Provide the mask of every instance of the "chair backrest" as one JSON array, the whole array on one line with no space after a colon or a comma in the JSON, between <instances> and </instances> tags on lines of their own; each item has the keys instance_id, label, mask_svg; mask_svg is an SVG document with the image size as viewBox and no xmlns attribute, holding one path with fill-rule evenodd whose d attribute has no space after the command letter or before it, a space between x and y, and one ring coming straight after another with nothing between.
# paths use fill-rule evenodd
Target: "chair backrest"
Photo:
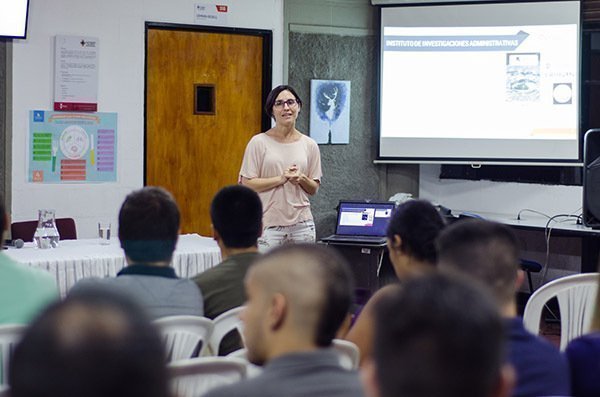
<instances>
[{"instance_id":1,"label":"chair backrest","mask_svg":"<svg viewBox=\"0 0 600 397\"><path fill-rule=\"evenodd\" d=\"M33 241L33 237L38 224L38 220L31 221L15 222L11 224L11 237L13 240L17 239L21 239L24 241ZM55 221L61 240L70 240L77 239L76 226L73 218L57 218Z\"/></svg>"},{"instance_id":2,"label":"chair backrest","mask_svg":"<svg viewBox=\"0 0 600 397\"><path fill-rule=\"evenodd\" d=\"M20 340L27 326L20 324L10 324L8 325L0 325L0 387L7 384L9 361L15 346Z\"/></svg>"},{"instance_id":3,"label":"chair backrest","mask_svg":"<svg viewBox=\"0 0 600 397\"><path fill-rule=\"evenodd\" d=\"M568 276L557 279L538 288L531 296L526 305L523 319L525 328L535 334L539 334L541 314L545 305L551 298L556 297L558 301L561 320L561 330L560 349L564 351L569 341L589 331L593 314L598 286L599 273L586 273Z\"/></svg>"},{"instance_id":4,"label":"chair backrest","mask_svg":"<svg viewBox=\"0 0 600 397\"><path fill-rule=\"evenodd\" d=\"M76 240L77 238L76 226L75 222L73 218L57 218L56 221L57 228L59 232L61 240Z\"/></svg>"},{"instance_id":5,"label":"chair backrest","mask_svg":"<svg viewBox=\"0 0 600 397\"><path fill-rule=\"evenodd\" d=\"M341 366L346 369L350 370L354 370L358 369L360 359L360 355L358 347L352 342L344 340L338 339L334 339L332 343L333 348L339 355L339 361Z\"/></svg>"},{"instance_id":6,"label":"chair backrest","mask_svg":"<svg viewBox=\"0 0 600 397\"><path fill-rule=\"evenodd\" d=\"M234 358L242 360L245 363L247 372L246 373L247 378L252 378L257 376L261 374L263 370L263 368L248 361L247 352L247 348L242 348L230 353L226 357L230 358Z\"/></svg>"},{"instance_id":7,"label":"chair backrest","mask_svg":"<svg viewBox=\"0 0 600 397\"><path fill-rule=\"evenodd\" d=\"M171 363L168 366L169 372L171 379L171 389L174 395L180 397L195 397L200 396L217 387L237 382L246 377L246 365L244 361L236 358L216 357L199 357Z\"/></svg>"},{"instance_id":8,"label":"chair backrest","mask_svg":"<svg viewBox=\"0 0 600 397\"><path fill-rule=\"evenodd\" d=\"M164 342L168 361L173 361L192 358L203 354L206 348L208 339L213 329L213 321L205 317L186 315L180 316L170 316L161 318L154 320L154 324L159 328Z\"/></svg>"},{"instance_id":9,"label":"chair backrest","mask_svg":"<svg viewBox=\"0 0 600 397\"><path fill-rule=\"evenodd\" d=\"M243 309L243 305L229 310L216 317L213 321L214 327L208 342L212 354L218 355L220 343L227 334L233 330L237 330L241 337L243 338L242 334L243 324L239 317L239 315Z\"/></svg>"}]
</instances>

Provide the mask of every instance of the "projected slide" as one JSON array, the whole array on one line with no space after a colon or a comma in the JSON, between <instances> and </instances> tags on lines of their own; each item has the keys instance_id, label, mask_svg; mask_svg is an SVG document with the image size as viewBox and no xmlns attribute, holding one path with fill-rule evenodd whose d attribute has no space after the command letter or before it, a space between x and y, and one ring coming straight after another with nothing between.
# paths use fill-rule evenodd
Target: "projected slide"
<instances>
[{"instance_id":1,"label":"projected slide","mask_svg":"<svg viewBox=\"0 0 600 397\"><path fill-rule=\"evenodd\" d=\"M578 5L559 3L537 3L470 5L420 7L384 10L381 37L380 155L392 157L459 157L467 158L576 159L578 155L579 95L579 32Z\"/></svg>"},{"instance_id":2,"label":"projected slide","mask_svg":"<svg viewBox=\"0 0 600 397\"><path fill-rule=\"evenodd\" d=\"M576 139L576 101L574 95L577 64L573 44L577 37L577 25L555 26L483 27L459 28L385 28L384 79L387 83L383 88L382 136L403 136L471 138L560 139ZM483 137L481 125L490 125ZM397 110L411 108L407 113ZM432 108L436 117L432 117Z\"/></svg>"}]
</instances>

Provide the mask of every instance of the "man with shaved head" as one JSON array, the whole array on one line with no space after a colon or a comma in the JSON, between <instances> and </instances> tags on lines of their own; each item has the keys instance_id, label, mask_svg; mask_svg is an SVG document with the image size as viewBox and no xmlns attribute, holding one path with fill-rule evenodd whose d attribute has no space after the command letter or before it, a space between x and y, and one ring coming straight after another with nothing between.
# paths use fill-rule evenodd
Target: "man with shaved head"
<instances>
[{"instance_id":1,"label":"man with shaved head","mask_svg":"<svg viewBox=\"0 0 600 397\"><path fill-rule=\"evenodd\" d=\"M309 396L314 397L325 396L334 397L338 396L357 397L364 395L357 373L343 369L340 365L337 354L330 346L347 313L352 300L353 288L352 277L347 265L341 257L327 247L299 244L277 248L259 259L248 272L244 282L248 300L241 316L245 326L243 332L249 361L265 368L259 376L209 392L207 397L234 396L262 397L277 396Z\"/></svg>"}]
</instances>

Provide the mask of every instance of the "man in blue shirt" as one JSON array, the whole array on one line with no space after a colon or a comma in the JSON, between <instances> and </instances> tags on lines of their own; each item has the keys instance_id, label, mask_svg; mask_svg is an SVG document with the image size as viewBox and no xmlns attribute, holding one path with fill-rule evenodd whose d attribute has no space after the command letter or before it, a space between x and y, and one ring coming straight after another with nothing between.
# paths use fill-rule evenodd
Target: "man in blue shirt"
<instances>
[{"instance_id":1,"label":"man in blue shirt","mask_svg":"<svg viewBox=\"0 0 600 397\"><path fill-rule=\"evenodd\" d=\"M445 229L438 239L439 270L454 273L459 273L473 278L484 284L494 295L506 324L508 337L508 359L515 369L517 378L513 397L555 396L566 396L571 395L569 368L566 358L552 345L547 341L526 331L521 320L517 315L516 292L523 280L523 274L519 267L519 254L518 241L508 226L492 222L474 219L457 222Z\"/></svg>"},{"instance_id":2,"label":"man in blue shirt","mask_svg":"<svg viewBox=\"0 0 600 397\"><path fill-rule=\"evenodd\" d=\"M433 273L409 279L398 288L392 289L375 305L375 325L374 354L362 367L364 386L370 397L394 397L398 396L425 397L441 396L448 397L510 397L514 381L514 371L505 361L505 349L506 339L502 320L493 299L487 290L464 278Z\"/></svg>"}]
</instances>

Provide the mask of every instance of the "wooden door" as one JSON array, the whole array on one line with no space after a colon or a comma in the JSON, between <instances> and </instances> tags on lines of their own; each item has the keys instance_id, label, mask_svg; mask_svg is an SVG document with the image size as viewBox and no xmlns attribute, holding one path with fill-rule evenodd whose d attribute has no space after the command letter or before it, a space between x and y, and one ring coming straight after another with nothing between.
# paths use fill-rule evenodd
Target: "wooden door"
<instances>
[{"instance_id":1,"label":"wooden door","mask_svg":"<svg viewBox=\"0 0 600 397\"><path fill-rule=\"evenodd\" d=\"M211 235L209 211L210 203L215 193L224 186L237 183L239 171L245 147L250 138L262 129L265 121L262 110L265 87L265 71L263 63L264 36L170 29L147 27L146 90L145 173L145 184L161 186L173 193L180 207L182 233L197 233L207 236ZM205 85L214 87L214 114L195 114L195 85ZM267 88L271 85L269 76Z\"/></svg>"}]
</instances>

